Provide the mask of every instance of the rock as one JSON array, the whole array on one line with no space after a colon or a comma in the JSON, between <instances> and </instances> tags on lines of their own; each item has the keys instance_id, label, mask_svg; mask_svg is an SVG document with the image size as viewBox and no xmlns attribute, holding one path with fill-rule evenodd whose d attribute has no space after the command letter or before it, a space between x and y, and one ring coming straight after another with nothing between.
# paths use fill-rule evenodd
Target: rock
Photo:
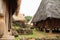
<instances>
[{"instance_id":1,"label":"rock","mask_svg":"<svg viewBox=\"0 0 60 40\"><path fill-rule=\"evenodd\" d=\"M8 37L4 37L0 38L0 40L14 40L15 39L14 36L6 36Z\"/></svg>"},{"instance_id":2,"label":"rock","mask_svg":"<svg viewBox=\"0 0 60 40\"><path fill-rule=\"evenodd\" d=\"M18 37L18 32L15 30L13 30L12 33L13 36Z\"/></svg>"}]
</instances>

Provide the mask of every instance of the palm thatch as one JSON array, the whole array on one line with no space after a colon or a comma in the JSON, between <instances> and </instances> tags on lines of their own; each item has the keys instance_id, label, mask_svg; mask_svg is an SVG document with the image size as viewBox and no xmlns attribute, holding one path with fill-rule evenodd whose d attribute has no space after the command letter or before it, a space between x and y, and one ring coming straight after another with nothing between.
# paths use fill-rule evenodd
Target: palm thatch
<instances>
[{"instance_id":1,"label":"palm thatch","mask_svg":"<svg viewBox=\"0 0 60 40\"><path fill-rule=\"evenodd\" d=\"M48 17L53 18L60 18L60 0L42 0L42 1L36 13L33 18L32 22L35 22L47 19Z\"/></svg>"},{"instance_id":2,"label":"palm thatch","mask_svg":"<svg viewBox=\"0 0 60 40\"><path fill-rule=\"evenodd\" d=\"M13 21L19 21L22 22L20 21L25 22L26 20L24 14L19 14L16 16L17 15L13 15Z\"/></svg>"}]
</instances>

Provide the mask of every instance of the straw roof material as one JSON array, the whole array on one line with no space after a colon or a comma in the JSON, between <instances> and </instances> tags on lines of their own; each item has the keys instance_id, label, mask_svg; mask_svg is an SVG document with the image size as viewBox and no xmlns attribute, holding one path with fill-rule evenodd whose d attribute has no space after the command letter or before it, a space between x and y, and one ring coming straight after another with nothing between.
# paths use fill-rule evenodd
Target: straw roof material
<instances>
[{"instance_id":1,"label":"straw roof material","mask_svg":"<svg viewBox=\"0 0 60 40\"><path fill-rule=\"evenodd\" d=\"M36 13L33 18L32 22L36 22L39 21L44 20L49 17L52 18L60 18L60 0L42 0L40 5Z\"/></svg>"},{"instance_id":2,"label":"straw roof material","mask_svg":"<svg viewBox=\"0 0 60 40\"><path fill-rule=\"evenodd\" d=\"M24 15L23 14L19 14L16 16L17 15L13 15L13 21L21 21L25 22L26 20Z\"/></svg>"}]
</instances>

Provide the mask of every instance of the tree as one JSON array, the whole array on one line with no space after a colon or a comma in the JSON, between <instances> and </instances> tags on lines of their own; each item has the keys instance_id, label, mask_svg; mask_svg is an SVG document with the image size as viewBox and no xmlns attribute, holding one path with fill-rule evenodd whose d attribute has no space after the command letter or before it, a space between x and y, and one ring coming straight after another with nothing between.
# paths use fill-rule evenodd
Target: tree
<instances>
[{"instance_id":1,"label":"tree","mask_svg":"<svg viewBox=\"0 0 60 40\"><path fill-rule=\"evenodd\" d=\"M31 16L27 16L25 17L27 21L28 23L30 21L32 17Z\"/></svg>"}]
</instances>

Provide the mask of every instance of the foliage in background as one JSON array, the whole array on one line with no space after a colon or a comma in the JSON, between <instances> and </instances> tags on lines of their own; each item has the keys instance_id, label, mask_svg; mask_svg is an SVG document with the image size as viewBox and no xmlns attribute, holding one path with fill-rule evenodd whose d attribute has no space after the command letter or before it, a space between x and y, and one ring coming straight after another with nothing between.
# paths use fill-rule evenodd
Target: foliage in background
<instances>
[{"instance_id":1,"label":"foliage in background","mask_svg":"<svg viewBox=\"0 0 60 40\"><path fill-rule=\"evenodd\" d=\"M28 22L31 20L32 16L27 16L25 17L27 21Z\"/></svg>"}]
</instances>

